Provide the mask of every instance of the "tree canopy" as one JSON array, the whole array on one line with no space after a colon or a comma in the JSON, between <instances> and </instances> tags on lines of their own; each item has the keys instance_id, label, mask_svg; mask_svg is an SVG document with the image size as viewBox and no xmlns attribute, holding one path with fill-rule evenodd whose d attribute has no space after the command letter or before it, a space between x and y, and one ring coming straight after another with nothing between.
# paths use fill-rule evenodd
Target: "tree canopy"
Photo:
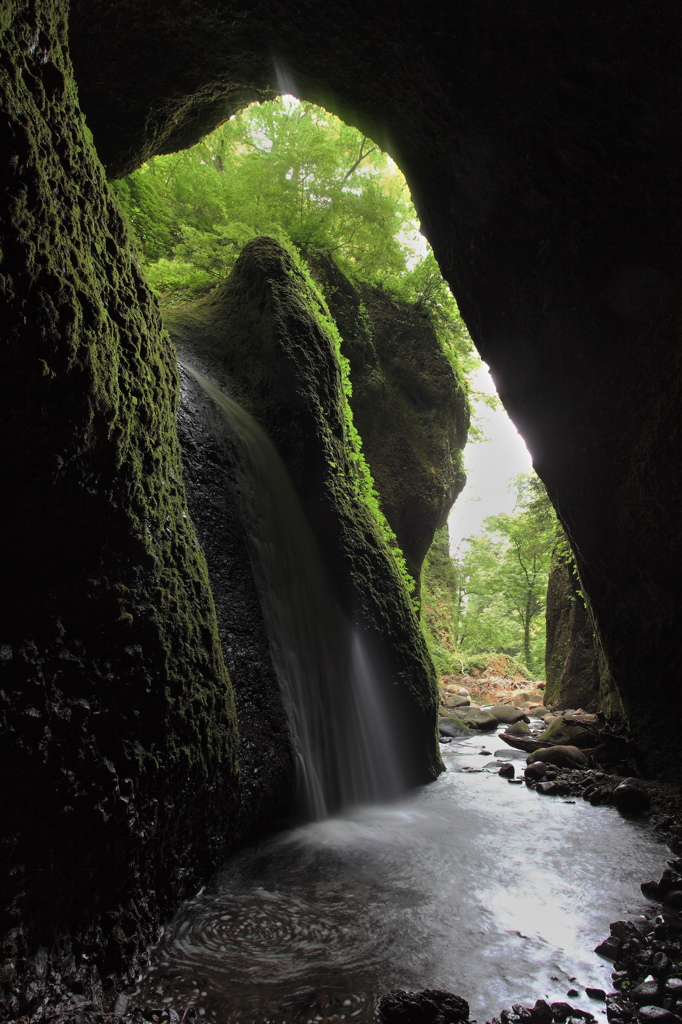
<instances>
[{"instance_id":1,"label":"tree canopy","mask_svg":"<svg viewBox=\"0 0 682 1024\"><path fill-rule=\"evenodd\" d=\"M518 657L536 674L544 668L546 591L552 552L559 534L559 525L542 483L534 473L520 475L515 479L516 501L514 511L485 518L485 532L469 539L469 547L459 564L460 584L463 595L463 608L459 618L458 648L470 655L486 651L503 653Z\"/></svg>"},{"instance_id":2,"label":"tree canopy","mask_svg":"<svg viewBox=\"0 0 682 1024\"><path fill-rule=\"evenodd\" d=\"M348 277L385 289L395 297L417 305L433 322L447 355L466 370L480 363L452 295L423 239L417 254L418 224L404 177L387 155L355 129L317 106L284 97L248 107L188 151L157 157L113 187L135 235L150 284L166 304L183 303L207 292L228 274L247 240L265 234L292 243L303 255L324 249Z\"/></svg>"}]
</instances>

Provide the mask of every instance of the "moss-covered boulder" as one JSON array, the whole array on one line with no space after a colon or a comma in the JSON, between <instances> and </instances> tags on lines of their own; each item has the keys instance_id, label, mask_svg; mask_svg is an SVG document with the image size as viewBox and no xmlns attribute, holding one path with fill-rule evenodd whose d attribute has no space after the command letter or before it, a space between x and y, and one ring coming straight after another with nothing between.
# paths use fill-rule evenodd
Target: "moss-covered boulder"
<instances>
[{"instance_id":1,"label":"moss-covered boulder","mask_svg":"<svg viewBox=\"0 0 682 1024\"><path fill-rule=\"evenodd\" d=\"M208 297L181 310L168 310L164 320L183 358L239 402L264 427L288 469L316 540L336 600L345 617L361 631L377 655L388 696L398 715L397 742L406 776L412 782L433 778L442 769L436 744L437 699L434 673L407 589L408 578L400 573L390 546L390 536L382 521L358 452L339 359L340 338L320 295L301 265L274 239L261 238L247 244L231 276Z\"/></svg>"}]
</instances>

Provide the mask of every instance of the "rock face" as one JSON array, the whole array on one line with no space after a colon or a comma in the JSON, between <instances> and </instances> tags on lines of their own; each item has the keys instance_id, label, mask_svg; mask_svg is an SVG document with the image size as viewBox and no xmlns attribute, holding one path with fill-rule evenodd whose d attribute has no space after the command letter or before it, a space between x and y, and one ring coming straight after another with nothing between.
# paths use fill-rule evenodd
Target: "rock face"
<instances>
[{"instance_id":1,"label":"rock face","mask_svg":"<svg viewBox=\"0 0 682 1024\"><path fill-rule=\"evenodd\" d=\"M362 486L352 459L350 425L331 322L324 323L318 294L284 248L273 239L261 238L247 244L231 276L208 297L181 310L167 311L165 322L182 357L238 401L266 430L289 471L316 539L336 600L349 622L361 629L384 667L387 692L398 705L399 746L407 779L413 784L436 777L441 767L435 743L437 702L435 677L419 626L387 543L362 496ZM210 522L199 529L212 538L209 569L216 565L225 578L221 539ZM191 505L199 523L205 522L204 482L212 471L210 455ZM228 589L228 578L216 579L217 593Z\"/></svg>"},{"instance_id":2,"label":"rock face","mask_svg":"<svg viewBox=\"0 0 682 1024\"><path fill-rule=\"evenodd\" d=\"M546 657L546 682L545 699L547 703L563 708L581 708L591 711L600 707L599 661L594 638L594 627L583 598L573 559L570 553L554 551L548 583L546 614L547 632Z\"/></svg>"},{"instance_id":3,"label":"rock face","mask_svg":"<svg viewBox=\"0 0 682 1024\"><path fill-rule=\"evenodd\" d=\"M420 4L397 11L385 0L340 19L334 7L281 2L268 6L267 18L256 7L189 0L171 12L129 0L122 5L76 0L71 6L70 27L81 98L100 154L111 175L122 175L149 154L188 144L246 99L288 87L327 105L388 147L408 178L422 223L480 352L489 364L504 404L524 437L569 536L625 714L659 768L678 772L675 731L663 737L652 708L675 701L669 721L679 718L681 694L667 691L677 665L682 482L677 471L681 393L680 292L673 280L680 253L680 170L674 156L680 133L680 64L675 42L681 33L682 8L666 4L653 19L645 6L608 0L599 4L480 3Z\"/></svg>"},{"instance_id":4,"label":"rock face","mask_svg":"<svg viewBox=\"0 0 682 1024\"><path fill-rule=\"evenodd\" d=\"M405 303L400 303L376 288L355 289L328 258L316 258L311 269L321 285L342 338L342 353L349 360L352 389L349 403L387 520L393 529L412 578L419 588L422 564L437 531L446 524L448 512L466 483L461 456L469 429L469 408L465 382L453 371L427 318Z\"/></svg>"},{"instance_id":5,"label":"rock face","mask_svg":"<svg viewBox=\"0 0 682 1024\"><path fill-rule=\"evenodd\" d=\"M7 490L1 505L3 610L0 625L0 879L0 929L4 959L0 1017L7 1019L70 979L85 995L97 996L100 982L87 950L96 949L104 972L129 967L162 918L219 864L227 847L225 838L239 802L236 717L231 687L219 641L207 570L187 509L175 423L177 376L174 351L163 334L156 303L146 288L79 112L65 44L65 3L3 7L0 88L4 100L0 202L2 333L2 477Z\"/></svg>"}]
</instances>

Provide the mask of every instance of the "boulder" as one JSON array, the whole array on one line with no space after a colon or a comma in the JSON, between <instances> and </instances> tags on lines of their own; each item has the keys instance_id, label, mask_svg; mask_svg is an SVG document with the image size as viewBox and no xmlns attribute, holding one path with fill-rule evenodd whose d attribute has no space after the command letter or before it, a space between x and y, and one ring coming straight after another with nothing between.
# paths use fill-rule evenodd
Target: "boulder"
<instances>
[{"instance_id":1,"label":"boulder","mask_svg":"<svg viewBox=\"0 0 682 1024\"><path fill-rule=\"evenodd\" d=\"M448 708L453 709L470 706L471 703L469 697L459 696L450 693L446 693L440 697L441 704Z\"/></svg>"},{"instance_id":2,"label":"boulder","mask_svg":"<svg viewBox=\"0 0 682 1024\"><path fill-rule=\"evenodd\" d=\"M521 736L512 734L509 730L506 730L499 734L499 738L513 747L526 752L526 753L533 752L543 749L543 745L534 738L530 736Z\"/></svg>"},{"instance_id":3,"label":"boulder","mask_svg":"<svg viewBox=\"0 0 682 1024\"><path fill-rule=\"evenodd\" d=\"M564 768L583 768L589 765L588 757L582 750L575 746L569 745L555 745L531 753L528 758L528 763L532 764L538 760Z\"/></svg>"},{"instance_id":4,"label":"boulder","mask_svg":"<svg viewBox=\"0 0 682 1024\"><path fill-rule=\"evenodd\" d=\"M439 720L438 726L439 732L442 737L448 737L453 738L464 737L470 735L471 731L468 725L463 722L461 718L455 717L444 717Z\"/></svg>"},{"instance_id":5,"label":"boulder","mask_svg":"<svg viewBox=\"0 0 682 1024\"><path fill-rule=\"evenodd\" d=\"M498 724L504 724L513 725L521 721L528 723L528 717L524 711L513 705L501 704L497 704L487 709L495 718Z\"/></svg>"},{"instance_id":6,"label":"boulder","mask_svg":"<svg viewBox=\"0 0 682 1024\"><path fill-rule=\"evenodd\" d=\"M621 813L642 813L649 810L651 801L649 795L641 784L635 779L627 778L613 790L613 797L615 805Z\"/></svg>"},{"instance_id":7,"label":"boulder","mask_svg":"<svg viewBox=\"0 0 682 1024\"><path fill-rule=\"evenodd\" d=\"M563 717L557 717L547 725L546 729L537 737L540 742L553 745L569 745L583 748L595 746L597 740L594 732L582 725L571 721Z\"/></svg>"},{"instance_id":8,"label":"boulder","mask_svg":"<svg viewBox=\"0 0 682 1024\"><path fill-rule=\"evenodd\" d=\"M456 715L460 720L465 722L469 727L483 731L489 731L497 728L498 723L496 718L487 710L474 707L457 709Z\"/></svg>"},{"instance_id":9,"label":"boulder","mask_svg":"<svg viewBox=\"0 0 682 1024\"><path fill-rule=\"evenodd\" d=\"M520 719L509 726L505 731L505 736L524 737L530 737L531 731L525 716L521 719Z\"/></svg>"},{"instance_id":10,"label":"boulder","mask_svg":"<svg viewBox=\"0 0 682 1024\"><path fill-rule=\"evenodd\" d=\"M645 1005L640 1007L638 1014L638 1020L643 1024L682 1024L682 1017L670 1010L660 1006L654 1005Z\"/></svg>"},{"instance_id":11,"label":"boulder","mask_svg":"<svg viewBox=\"0 0 682 1024\"><path fill-rule=\"evenodd\" d=\"M426 990L410 992L397 990L381 997L378 1007L379 1019L385 1024L459 1024L468 1020L469 1014L469 1005L465 1000L449 992L441 990Z\"/></svg>"}]
</instances>

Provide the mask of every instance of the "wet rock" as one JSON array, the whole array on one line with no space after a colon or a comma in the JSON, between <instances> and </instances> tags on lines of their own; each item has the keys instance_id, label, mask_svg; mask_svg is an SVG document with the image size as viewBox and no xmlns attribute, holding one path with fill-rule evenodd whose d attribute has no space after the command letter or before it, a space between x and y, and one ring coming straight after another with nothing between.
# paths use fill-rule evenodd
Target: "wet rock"
<instances>
[{"instance_id":1,"label":"wet rock","mask_svg":"<svg viewBox=\"0 0 682 1024\"><path fill-rule=\"evenodd\" d=\"M604 990L599 988L586 987L585 992L588 997L596 1000L605 1001L606 997L606 994Z\"/></svg>"},{"instance_id":2,"label":"wet rock","mask_svg":"<svg viewBox=\"0 0 682 1024\"><path fill-rule=\"evenodd\" d=\"M505 736L524 737L529 737L531 733L530 727L525 718L519 720L508 726L508 727L505 731Z\"/></svg>"},{"instance_id":3,"label":"wet rock","mask_svg":"<svg viewBox=\"0 0 682 1024\"><path fill-rule=\"evenodd\" d=\"M530 754L528 760L529 764L539 760L564 768L581 767L585 767L589 764L588 759L586 754L576 746L568 745L557 745L548 747Z\"/></svg>"},{"instance_id":4,"label":"wet rock","mask_svg":"<svg viewBox=\"0 0 682 1024\"><path fill-rule=\"evenodd\" d=\"M530 781L538 781L544 778L548 770L548 765L542 761L538 761L527 764L527 765L524 771L524 777Z\"/></svg>"},{"instance_id":5,"label":"wet rock","mask_svg":"<svg viewBox=\"0 0 682 1024\"><path fill-rule=\"evenodd\" d=\"M528 723L528 717L523 710L513 705L495 705L487 710L494 716L499 724L503 724L514 725L521 721Z\"/></svg>"},{"instance_id":6,"label":"wet rock","mask_svg":"<svg viewBox=\"0 0 682 1024\"><path fill-rule=\"evenodd\" d=\"M553 719L538 738L540 742L552 745L569 746L582 748L596 746L596 737L594 732L573 720L564 717Z\"/></svg>"},{"instance_id":7,"label":"wet rock","mask_svg":"<svg viewBox=\"0 0 682 1024\"><path fill-rule=\"evenodd\" d=\"M472 707L470 708L458 709L456 716L467 725L472 728L482 731L489 731L497 728L498 723L495 717L488 711Z\"/></svg>"},{"instance_id":8,"label":"wet rock","mask_svg":"<svg viewBox=\"0 0 682 1024\"><path fill-rule=\"evenodd\" d=\"M515 776L515 769L513 764L509 763L500 766L498 774L501 776L512 780Z\"/></svg>"},{"instance_id":9,"label":"wet rock","mask_svg":"<svg viewBox=\"0 0 682 1024\"><path fill-rule=\"evenodd\" d=\"M636 925L631 921L620 920L611 923L610 928L611 936L623 942L626 942L639 934Z\"/></svg>"},{"instance_id":10,"label":"wet rock","mask_svg":"<svg viewBox=\"0 0 682 1024\"><path fill-rule=\"evenodd\" d=\"M550 1024L553 1019L553 1012L551 1007L544 999L538 999L530 1012L533 1024Z\"/></svg>"},{"instance_id":11,"label":"wet rock","mask_svg":"<svg viewBox=\"0 0 682 1024\"><path fill-rule=\"evenodd\" d=\"M665 868L658 883L659 893L665 894L673 890L677 890L682 889L682 876L676 871L670 868Z\"/></svg>"},{"instance_id":12,"label":"wet rock","mask_svg":"<svg viewBox=\"0 0 682 1024\"><path fill-rule=\"evenodd\" d=\"M613 790L613 801L620 812L633 814L642 813L650 809L650 798L647 792L636 779L627 778Z\"/></svg>"},{"instance_id":13,"label":"wet rock","mask_svg":"<svg viewBox=\"0 0 682 1024\"><path fill-rule=\"evenodd\" d=\"M634 1003L640 1006L649 1005L662 1005L663 997L658 982L654 981L645 981L633 988L629 994Z\"/></svg>"},{"instance_id":14,"label":"wet rock","mask_svg":"<svg viewBox=\"0 0 682 1024\"><path fill-rule=\"evenodd\" d=\"M639 1008L638 1019L643 1024L682 1024L682 1017L668 1009L654 1005L646 1005Z\"/></svg>"},{"instance_id":15,"label":"wet rock","mask_svg":"<svg viewBox=\"0 0 682 1024\"><path fill-rule=\"evenodd\" d=\"M669 977L665 983L665 993L671 996L677 1000L682 997L682 978L676 977Z\"/></svg>"},{"instance_id":16,"label":"wet rock","mask_svg":"<svg viewBox=\"0 0 682 1024\"><path fill-rule=\"evenodd\" d=\"M663 899L663 903L666 908L677 911L682 911L682 891L678 890L672 890L664 894Z\"/></svg>"},{"instance_id":17,"label":"wet rock","mask_svg":"<svg viewBox=\"0 0 682 1024\"><path fill-rule=\"evenodd\" d=\"M594 1020L594 1015L581 1009L572 1006L567 1003L558 1001L552 1003L551 1006L554 1021L558 1024L562 1024L570 1018L575 1019Z\"/></svg>"},{"instance_id":18,"label":"wet rock","mask_svg":"<svg viewBox=\"0 0 682 1024\"><path fill-rule=\"evenodd\" d=\"M469 1019L469 1006L466 1000L452 993L442 990L427 990L409 992L401 990L392 991L380 999L378 1007L379 1019L386 1024L459 1024Z\"/></svg>"},{"instance_id":19,"label":"wet rock","mask_svg":"<svg viewBox=\"0 0 682 1024\"><path fill-rule=\"evenodd\" d=\"M470 729L461 719L457 717L450 716L441 718L438 725L440 736L451 739L455 738L464 737L470 735Z\"/></svg>"},{"instance_id":20,"label":"wet rock","mask_svg":"<svg viewBox=\"0 0 682 1024\"><path fill-rule=\"evenodd\" d=\"M598 955L615 962L620 956L623 944L621 940L614 936L610 936L598 945L594 950Z\"/></svg>"},{"instance_id":21,"label":"wet rock","mask_svg":"<svg viewBox=\"0 0 682 1024\"><path fill-rule=\"evenodd\" d=\"M652 880L650 880L641 884L640 888L643 894L647 899L659 901L662 896L659 889L658 883Z\"/></svg>"},{"instance_id":22,"label":"wet rock","mask_svg":"<svg viewBox=\"0 0 682 1024\"><path fill-rule=\"evenodd\" d=\"M536 791L545 795L567 795L569 788L564 782L552 780L546 780L538 783L536 787Z\"/></svg>"}]
</instances>

